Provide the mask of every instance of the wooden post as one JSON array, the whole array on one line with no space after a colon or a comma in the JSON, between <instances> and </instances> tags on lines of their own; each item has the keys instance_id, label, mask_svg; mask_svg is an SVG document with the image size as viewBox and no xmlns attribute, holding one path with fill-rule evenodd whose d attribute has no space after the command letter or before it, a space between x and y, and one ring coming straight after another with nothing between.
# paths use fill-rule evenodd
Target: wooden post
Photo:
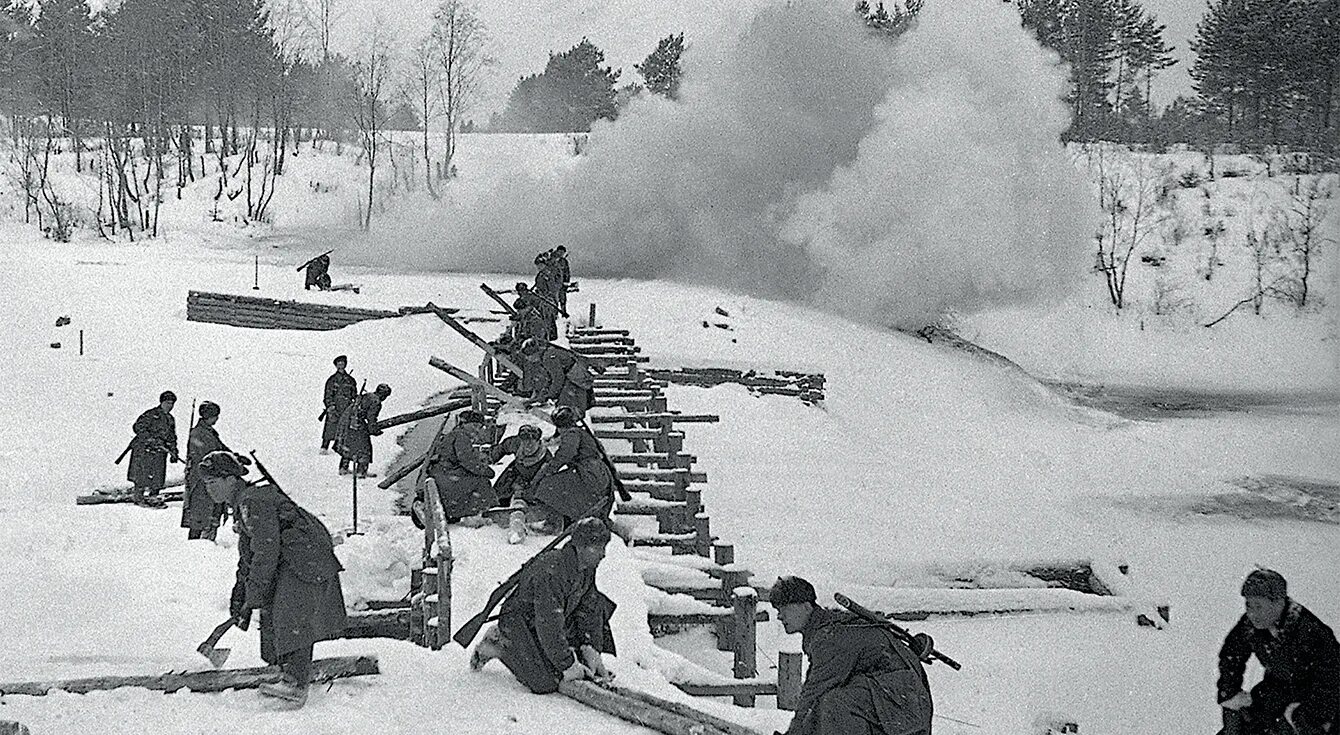
<instances>
[{"instance_id":1,"label":"wooden post","mask_svg":"<svg viewBox=\"0 0 1340 735\"><path fill-rule=\"evenodd\" d=\"M802 682L802 676L803 654L798 652L779 652L778 664L777 709L791 711L795 711L798 703Z\"/></svg>"},{"instance_id":2,"label":"wooden post","mask_svg":"<svg viewBox=\"0 0 1340 735\"><path fill-rule=\"evenodd\" d=\"M354 470L351 474L352 480L352 531L350 535L361 535L358 529L358 465L356 461L354 464Z\"/></svg>"},{"instance_id":3,"label":"wooden post","mask_svg":"<svg viewBox=\"0 0 1340 735\"><path fill-rule=\"evenodd\" d=\"M481 387L471 386L471 408L482 413L486 411L485 401L487 396ZM477 375L484 384L492 384L488 372L489 356L486 354L477 371Z\"/></svg>"},{"instance_id":4,"label":"wooden post","mask_svg":"<svg viewBox=\"0 0 1340 735\"><path fill-rule=\"evenodd\" d=\"M589 304L588 326L593 328L596 327L596 304L593 302Z\"/></svg>"},{"instance_id":5,"label":"wooden post","mask_svg":"<svg viewBox=\"0 0 1340 735\"><path fill-rule=\"evenodd\" d=\"M257 254L254 261L254 279L253 290L259 290L259 259Z\"/></svg>"},{"instance_id":6,"label":"wooden post","mask_svg":"<svg viewBox=\"0 0 1340 735\"><path fill-rule=\"evenodd\" d=\"M79 355L82 356L84 355L84 330L80 328L79 333Z\"/></svg>"},{"instance_id":7,"label":"wooden post","mask_svg":"<svg viewBox=\"0 0 1340 735\"><path fill-rule=\"evenodd\" d=\"M733 674L735 679L747 679L757 676L756 647L756 626L757 592L751 588L741 587L732 590L734 611L733 638ZM755 706L755 694L735 694L732 701L736 706L751 707Z\"/></svg>"},{"instance_id":8,"label":"wooden post","mask_svg":"<svg viewBox=\"0 0 1340 735\"><path fill-rule=\"evenodd\" d=\"M424 636L425 646L432 648L436 644L437 636L437 628L441 620L434 621L438 614L438 608L440 600L435 593L438 587L438 568L435 562L430 559L422 571L422 581Z\"/></svg>"},{"instance_id":9,"label":"wooden post","mask_svg":"<svg viewBox=\"0 0 1340 735\"><path fill-rule=\"evenodd\" d=\"M713 559L716 564L722 566L727 566L735 563L735 552L733 544L721 543L713 543Z\"/></svg>"},{"instance_id":10,"label":"wooden post","mask_svg":"<svg viewBox=\"0 0 1340 735\"><path fill-rule=\"evenodd\" d=\"M704 513L699 513L694 517L695 525L695 550L698 556L709 557L711 553L712 538L710 528L710 517Z\"/></svg>"},{"instance_id":11,"label":"wooden post","mask_svg":"<svg viewBox=\"0 0 1340 735\"><path fill-rule=\"evenodd\" d=\"M749 586L750 572L733 568L726 568L722 574L722 591L720 600L725 603L731 604L733 600L733 592L736 588ZM719 618L714 627L717 640L717 649L721 651L734 651L734 616Z\"/></svg>"},{"instance_id":12,"label":"wooden post","mask_svg":"<svg viewBox=\"0 0 1340 735\"><path fill-rule=\"evenodd\" d=\"M427 645L423 638L424 624L422 601L422 568L411 569L410 582L410 641L422 646Z\"/></svg>"},{"instance_id":13,"label":"wooden post","mask_svg":"<svg viewBox=\"0 0 1340 735\"><path fill-rule=\"evenodd\" d=\"M701 500L701 490L695 489L691 487L685 490L685 500L687 513L694 518L703 511Z\"/></svg>"}]
</instances>

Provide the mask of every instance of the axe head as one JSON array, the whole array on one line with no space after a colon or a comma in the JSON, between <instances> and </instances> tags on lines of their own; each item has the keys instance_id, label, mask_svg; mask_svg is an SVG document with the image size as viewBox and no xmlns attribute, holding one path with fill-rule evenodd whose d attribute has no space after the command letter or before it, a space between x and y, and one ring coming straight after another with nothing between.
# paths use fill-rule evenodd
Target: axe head
<instances>
[{"instance_id":1,"label":"axe head","mask_svg":"<svg viewBox=\"0 0 1340 735\"><path fill-rule=\"evenodd\" d=\"M201 643L197 650L200 654L207 658L214 668L220 668L226 661L230 655L231 649L227 648L217 648L207 643Z\"/></svg>"}]
</instances>

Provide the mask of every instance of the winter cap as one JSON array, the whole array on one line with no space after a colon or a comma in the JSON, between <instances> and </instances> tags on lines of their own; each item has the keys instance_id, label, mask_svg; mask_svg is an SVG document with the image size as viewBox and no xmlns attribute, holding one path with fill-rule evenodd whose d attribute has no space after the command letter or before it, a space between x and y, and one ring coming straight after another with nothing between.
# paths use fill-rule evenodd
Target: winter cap
<instances>
[{"instance_id":1,"label":"winter cap","mask_svg":"<svg viewBox=\"0 0 1340 735\"><path fill-rule=\"evenodd\" d=\"M515 290L518 292L524 292L529 290L529 285L524 282L517 282L515 285Z\"/></svg>"},{"instance_id":2,"label":"winter cap","mask_svg":"<svg viewBox=\"0 0 1340 735\"><path fill-rule=\"evenodd\" d=\"M554 250L554 252L559 253L566 253L567 250L565 245L558 245Z\"/></svg>"},{"instance_id":3,"label":"winter cap","mask_svg":"<svg viewBox=\"0 0 1340 735\"><path fill-rule=\"evenodd\" d=\"M251 464L250 460L243 456L224 450L217 450L206 455L199 465L199 469L208 477L220 478L232 476L241 477L246 475L248 471L247 466Z\"/></svg>"},{"instance_id":4,"label":"winter cap","mask_svg":"<svg viewBox=\"0 0 1340 735\"><path fill-rule=\"evenodd\" d=\"M578 419L576 411L570 406L560 406L554 410L551 416L551 421L557 427L570 427L575 425Z\"/></svg>"},{"instance_id":5,"label":"winter cap","mask_svg":"<svg viewBox=\"0 0 1340 735\"><path fill-rule=\"evenodd\" d=\"M160 394L159 399L160 403L163 402L170 401L175 403L177 401L177 397L174 392L170 391L165 391Z\"/></svg>"},{"instance_id":6,"label":"winter cap","mask_svg":"<svg viewBox=\"0 0 1340 735\"><path fill-rule=\"evenodd\" d=\"M392 391L390 386L384 383L381 383L375 389L373 392L384 399L390 395Z\"/></svg>"},{"instance_id":7,"label":"winter cap","mask_svg":"<svg viewBox=\"0 0 1340 735\"><path fill-rule=\"evenodd\" d=\"M1287 598L1287 583L1284 577L1277 572L1269 569L1258 568L1250 573L1244 581L1241 592L1243 597L1259 597L1277 600Z\"/></svg>"},{"instance_id":8,"label":"winter cap","mask_svg":"<svg viewBox=\"0 0 1340 735\"><path fill-rule=\"evenodd\" d=\"M459 424L484 423L485 420L484 415L477 411L468 409L463 411L459 415Z\"/></svg>"},{"instance_id":9,"label":"winter cap","mask_svg":"<svg viewBox=\"0 0 1340 735\"><path fill-rule=\"evenodd\" d=\"M517 436L522 439L540 440L542 437L542 431L539 427L532 424L527 424L520 427L517 432Z\"/></svg>"},{"instance_id":10,"label":"winter cap","mask_svg":"<svg viewBox=\"0 0 1340 735\"><path fill-rule=\"evenodd\" d=\"M775 607L779 608L785 605L800 603L817 603L817 597L815 589L811 583L802 578L794 576L785 576L779 578L770 591L769 602Z\"/></svg>"},{"instance_id":11,"label":"winter cap","mask_svg":"<svg viewBox=\"0 0 1340 735\"><path fill-rule=\"evenodd\" d=\"M583 546L604 546L611 540L611 532L608 525L600 518L588 517L580 520L575 524L571 533L572 544Z\"/></svg>"},{"instance_id":12,"label":"winter cap","mask_svg":"<svg viewBox=\"0 0 1340 735\"><path fill-rule=\"evenodd\" d=\"M333 359L333 364L337 366L342 365L347 365L348 361L348 357L345 355L339 355Z\"/></svg>"},{"instance_id":13,"label":"winter cap","mask_svg":"<svg viewBox=\"0 0 1340 735\"><path fill-rule=\"evenodd\" d=\"M199 405L198 412L201 418L213 418L219 416L221 410L219 405L211 401L204 401Z\"/></svg>"}]
</instances>

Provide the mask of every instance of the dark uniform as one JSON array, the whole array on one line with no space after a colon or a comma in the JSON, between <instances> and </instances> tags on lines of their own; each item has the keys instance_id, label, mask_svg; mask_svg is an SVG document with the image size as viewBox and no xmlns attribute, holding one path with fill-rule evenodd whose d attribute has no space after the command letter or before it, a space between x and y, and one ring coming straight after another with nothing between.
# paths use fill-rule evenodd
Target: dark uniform
<instances>
[{"instance_id":1,"label":"dark uniform","mask_svg":"<svg viewBox=\"0 0 1340 735\"><path fill-rule=\"evenodd\" d=\"M614 493L614 479L597 439L582 426L559 427L556 436L558 444L552 457L537 472L522 497L546 507L568 520L577 520L599 501L607 499L609 503L595 512L595 516L606 516L613 507Z\"/></svg>"},{"instance_id":2,"label":"dark uniform","mask_svg":"<svg viewBox=\"0 0 1340 735\"><path fill-rule=\"evenodd\" d=\"M322 449L327 449L337 441L340 425L340 419L345 411L358 395L358 387L355 378L347 372L336 371L325 382L323 398L325 416L322 434Z\"/></svg>"},{"instance_id":3,"label":"dark uniform","mask_svg":"<svg viewBox=\"0 0 1340 735\"><path fill-rule=\"evenodd\" d=\"M188 529L188 539L214 539L226 509L224 504L214 502L204 488L204 475L200 470L200 463L209 453L220 450L231 451L221 440L216 430L202 417L190 431L186 456L185 487L181 526Z\"/></svg>"},{"instance_id":4,"label":"dark uniform","mask_svg":"<svg viewBox=\"0 0 1340 735\"><path fill-rule=\"evenodd\" d=\"M829 610L816 606L802 631L803 650L810 662L793 721L786 735L930 735L933 710L928 681L922 663L912 651L889 631L848 612Z\"/></svg>"},{"instance_id":5,"label":"dark uniform","mask_svg":"<svg viewBox=\"0 0 1340 735\"><path fill-rule=\"evenodd\" d=\"M545 694L557 691L563 672L577 660L573 650L587 644L603 653L615 654L613 637L609 622L616 604L597 589L595 583L596 569L582 570L578 563L576 546L570 542L564 547L544 552L536 557L515 591L502 603L498 624L499 642L499 658L520 682L534 693Z\"/></svg>"},{"instance_id":6,"label":"dark uniform","mask_svg":"<svg viewBox=\"0 0 1340 735\"><path fill-rule=\"evenodd\" d=\"M328 272L330 261L329 255L321 255L310 262L305 269L305 290L309 290L314 286L321 290L329 290L332 285L332 280Z\"/></svg>"},{"instance_id":7,"label":"dark uniform","mask_svg":"<svg viewBox=\"0 0 1340 735\"><path fill-rule=\"evenodd\" d=\"M1255 654L1264 669L1263 679L1250 691L1251 703L1244 712L1246 733L1259 734L1290 731L1282 718L1290 704L1299 704L1291 716L1298 735L1318 735L1328 729L1335 733L1340 699L1340 647L1331 629L1306 608L1292 599L1287 599L1280 623L1273 629L1256 629L1244 614L1227 636L1219 655L1218 702L1226 702L1241 690L1247 661Z\"/></svg>"},{"instance_id":8,"label":"dark uniform","mask_svg":"<svg viewBox=\"0 0 1340 735\"><path fill-rule=\"evenodd\" d=\"M518 435L505 438L493 448L490 461L494 463L501 461L504 456L514 455L514 459L499 475L493 486L493 490L498 504L503 505L510 503L513 496L523 494L540 468L554 456L540 440L528 444Z\"/></svg>"},{"instance_id":9,"label":"dark uniform","mask_svg":"<svg viewBox=\"0 0 1340 735\"><path fill-rule=\"evenodd\" d=\"M344 412L340 420L340 426L336 445L343 462L353 462L355 472L365 472L373 459L372 436L380 435L381 431L375 428L382 405L383 398L376 392L362 394L357 397Z\"/></svg>"},{"instance_id":10,"label":"dark uniform","mask_svg":"<svg viewBox=\"0 0 1340 735\"><path fill-rule=\"evenodd\" d=\"M460 423L448 432L439 432L429 449L422 472L435 482L446 520L453 523L463 517L475 515L496 504L490 480L494 475L492 468L482 460L479 446L489 443L483 423Z\"/></svg>"},{"instance_id":11,"label":"dark uniform","mask_svg":"<svg viewBox=\"0 0 1340 735\"><path fill-rule=\"evenodd\" d=\"M550 253L549 261L554 271L558 285L557 296L557 303L566 312L568 284L571 280L570 265L565 252L556 249Z\"/></svg>"},{"instance_id":12,"label":"dark uniform","mask_svg":"<svg viewBox=\"0 0 1340 735\"><path fill-rule=\"evenodd\" d=\"M263 482L246 486L237 494L233 511L237 520L239 563L230 607L234 616L242 616L245 610L260 609L261 658L268 663L281 665L286 673L304 688L309 679L314 642L337 636L346 626L345 607L338 575L342 568L334 553L329 531L315 516L303 509L273 484Z\"/></svg>"},{"instance_id":13,"label":"dark uniform","mask_svg":"<svg viewBox=\"0 0 1340 735\"><path fill-rule=\"evenodd\" d=\"M133 484L135 497L141 497L147 492L149 496L156 496L165 486L166 465L169 458L176 462L179 456L174 417L159 405L147 410L140 415L133 424L134 437L126 478Z\"/></svg>"}]
</instances>

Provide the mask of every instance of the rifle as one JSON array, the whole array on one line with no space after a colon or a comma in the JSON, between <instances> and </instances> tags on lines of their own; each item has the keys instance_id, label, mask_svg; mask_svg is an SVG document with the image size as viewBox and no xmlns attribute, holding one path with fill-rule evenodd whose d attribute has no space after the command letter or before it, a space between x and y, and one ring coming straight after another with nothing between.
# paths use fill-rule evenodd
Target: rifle
<instances>
[{"instance_id":1,"label":"rifle","mask_svg":"<svg viewBox=\"0 0 1340 735\"><path fill-rule=\"evenodd\" d=\"M906 629L898 625L879 613L874 612L855 602L841 593L834 593L834 599L843 607L867 621L889 630L897 638L910 647L915 641L915 636ZM950 657L936 650L932 645L926 655L928 661L940 661L948 665L955 670L961 670L961 665Z\"/></svg>"},{"instance_id":2,"label":"rifle","mask_svg":"<svg viewBox=\"0 0 1340 735\"><path fill-rule=\"evenodd\" d=\"M249 454L263 479L271 484L278 490L282 491L282 489L277 481L263 464L254 450L250 450Z\"/></svg>"},{"instance_id":3,"label":"rifle","mask_svg":"<svg viewBox=\"0 0 1340 735\"><path fill-rule=\"evenodd\" d=\"M531 289L530 293L545 303L553 308L565 318L570 318L570 314L555 301L549 298L535 289Z\"/></svg>"},{"instance_id":4,"label":"rifle","mask_svg":"<svg viewBox=\"0 0 1340 735\"><path fill-rule=\"evenodd\" d=\"M611 475L614 488L620 500L627 502L632 500L631 494L625 487L618 475L617 469L609 458L600 440L594 436L594 432L589 428L584 417L579 422L580 426L591 435L594 440L603 461Z\"/></svg>"},{"instance_id":5,"label":"rifle","mask_svg":"<svg viewBox=\"0 0 1340 735\"><path fill-rule=\"evenodd\" d=\"M295 270L299 272L310 265L319 258L329 255L336 249L332 249L310 259L299 266Z\"/></svg>"},{"instance_id":6,"label":"rifle","mask_svg":"<svg viewBox=\"0 0 1340 735\"><path fill-rule=\"evenodd\" d=\"M524 574L533 562L546 552L556 548L561 542L569 537L577 524L570 524L539 552L525 562L510 576L499 585L490 595L483 609L459 628L453 636L453 640L463 648L467 648L489 620L492 613L520 583ZM581 517L585 518L598 511L606 502L603 498L585 511Z\"/></svg>"}]
</instances>

